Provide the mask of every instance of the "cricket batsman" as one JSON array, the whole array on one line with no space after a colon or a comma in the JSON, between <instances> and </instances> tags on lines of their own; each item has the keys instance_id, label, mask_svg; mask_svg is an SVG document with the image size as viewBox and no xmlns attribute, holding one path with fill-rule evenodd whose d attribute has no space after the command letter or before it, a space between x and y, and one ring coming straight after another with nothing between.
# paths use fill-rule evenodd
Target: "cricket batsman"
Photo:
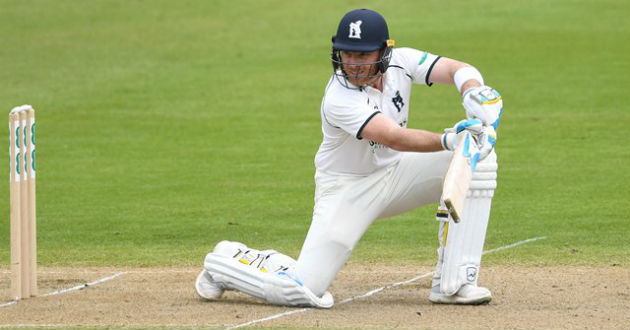
<instances>
[{"instance_id":1,"label":"cricket batsman","mask_svg":"<svg viewBox=\"0 0 630 330\"><path fill-rule=\"evenodd\" d=\"M320 110L323 140L315 157L315 192L312 222L297 260L273 250L256 250L238 242L222 241L206 256L203 269L197 278L195 286L198 294L209 301L219 299L225 290L237 290L279 305L331 308L335 301L327 290L366 230L375 220L401 214L422 206L440 202L437 212L439 243L437 265L429 298L433 303L456 304L481 304L491 301L491 292L477 283L493 193L496 187L497 164L494 149L497 128L502 110L502 99L498 92L485 84L482 75L475 67L459 61L410 48L395 48L385 20L378 12L359 8L344 15L333 38L331 58L333 73L326 87ZM467 117L443 133L407 128L412 84L430 86L435 83L455 85ZM440 198L443 182L461 132L470 132L481 154L465 201L461 223L454 223Z\"/></svg>"}]
</instances>

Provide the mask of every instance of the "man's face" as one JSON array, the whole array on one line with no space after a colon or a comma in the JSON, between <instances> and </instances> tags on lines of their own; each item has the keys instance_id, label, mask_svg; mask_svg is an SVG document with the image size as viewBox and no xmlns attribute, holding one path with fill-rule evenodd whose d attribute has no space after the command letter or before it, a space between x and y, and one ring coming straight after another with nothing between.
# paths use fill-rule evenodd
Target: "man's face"
<instances>
[{"instance_id":1,"label":"man's face","mask_svg":"<svg viewBox=\"0 0 630 330\"><path fill-rule=\"evenodd\" d=\"M349 82L356 86L367 85L373 81L378 71L378 66L374 63L378 61L379 54L379 50L369 52L355 51L341 51L341 59L345 73L347 74Z\"/></svg>"}]
</instances>

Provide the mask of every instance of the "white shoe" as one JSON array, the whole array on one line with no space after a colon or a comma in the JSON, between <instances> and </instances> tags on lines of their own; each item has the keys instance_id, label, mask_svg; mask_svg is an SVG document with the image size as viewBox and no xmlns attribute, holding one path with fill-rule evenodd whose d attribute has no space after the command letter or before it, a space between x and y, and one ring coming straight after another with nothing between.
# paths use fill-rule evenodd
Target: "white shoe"
<instances>
[{"instance_id":1,"label":"white shoe","mask_svg":"<svg viewBox=\"0 0 630 330\"><path fill-rule=\"evenodd\" d=\"M465 284L453 295L448 295L444 294L439 291L439 286L434 286L430 294L429 299L432 303L449 304L456 304L477 305L487 303L492 299L492 296L490 290L486 288L469 284Z\"/></svg>"},{"instance_id":2,"label":"white shoe","mask_svg":"<svg viewBox=\"0 0 630 330\"><path fill-rule=\"evenodd\" d=\"M220 298L225 290L221 286L215 282L213 280L209 273L204 269L198 274L195 284L196 291L198 295L207 300L215 300Z\"/></svg>"}]
</instances>

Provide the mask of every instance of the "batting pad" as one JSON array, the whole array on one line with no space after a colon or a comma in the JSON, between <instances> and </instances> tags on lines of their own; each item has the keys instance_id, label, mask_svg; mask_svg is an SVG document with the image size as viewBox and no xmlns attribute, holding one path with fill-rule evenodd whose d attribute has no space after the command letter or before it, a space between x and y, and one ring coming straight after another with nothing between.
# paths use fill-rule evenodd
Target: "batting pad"
<instances>
[{"instance_id":1,"label":"batting pad","mask_svg":"<svg viewBox=\"0 0 630 330\"><path fill-rule=\"evenodd\" d=\"M273 304L291 306L305 306L321 308L329 308L333 306L334 302L332 295L327 291L321 298L313 294L309 288L305 287L290 269L296 260L272 250L264 251L249 249L244 251L239 248L234 255L224 249L219 250L215 248L215 252L210 253L206 256L204 266L211 276L213 280L229 289L239 291L267 301ZM292 263L286 267L279 265L288 262ZM240 247L245 245L237 243ZM224 251L228 253L220 253Z\"/></svg>"},{"instance_id":2,"label":"batting pad","mask_svg":"<svg viewBox=\"0 0 630 330\"><path fill-rule=\"evenodd\" d=\"M440 292L447 295L454 295L465 283L476 285L490 212L492 198L496 187L497 169L496 155L493 150L485 159L478 163L464 204L463 217L460 223L456 223L451 219L449 219L446 235L446 243L443 251L443 261L441 272Z\"/></svg>"}]
</instances>

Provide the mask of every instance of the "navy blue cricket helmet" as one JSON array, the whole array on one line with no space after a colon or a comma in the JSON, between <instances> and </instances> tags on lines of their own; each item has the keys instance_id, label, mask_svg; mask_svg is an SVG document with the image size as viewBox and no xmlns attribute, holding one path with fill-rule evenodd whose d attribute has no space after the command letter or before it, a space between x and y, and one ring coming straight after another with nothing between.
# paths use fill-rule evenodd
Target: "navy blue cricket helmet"
<instances>
[{"instance_id":1,"label":"navy blue cricket helmet","mask_svg":"<svg viewBox=\"0 0 630 330\"><path fill-rule=\"evenodd\" d=\"M387 24L383 16L377 12L367 9L358 9L347 13L341 20L338 27L336 35L332 37L332 52L331 59L335 75L340 70L342 75L345 76L343 68L344 63L341 60L340 51L372 51L381 50L379 60L373 64L378 65L378 72L382 74L387 70L391 57L391 50L395 42L389 39L389 33Z\"/></svg>"}]
</instances>

